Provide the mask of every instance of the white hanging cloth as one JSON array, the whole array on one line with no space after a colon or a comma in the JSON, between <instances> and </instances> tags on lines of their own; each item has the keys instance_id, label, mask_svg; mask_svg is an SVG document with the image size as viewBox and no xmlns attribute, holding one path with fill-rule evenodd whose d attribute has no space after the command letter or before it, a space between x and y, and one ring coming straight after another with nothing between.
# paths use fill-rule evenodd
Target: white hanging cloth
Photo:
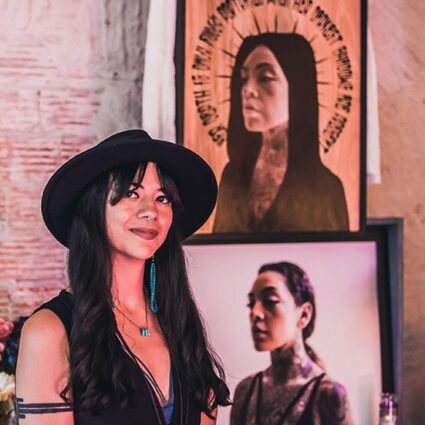
<instances>
[{"instance_id":1,"label":"white hanging cloth","mask_svg":"<svg viewBox=\"0 0 425 425\"><path fill-rule=\"evenodd\" d=\"M367 182L370 184L377 184L381 183L380 156L379 123L378 100L378 87L375 54L370 29L368 29L367 34L367 121L367 136L366 134L367 146L366 152L367 158L366 162L367 168Z\"/></svg>"},{"instance_id":2,"label":"white hanging cloth","mask_svg":"<svg viewBox=\"0 0 425 425\"><path fill-rule=\"evenodd\" d=\"M143 81L142 102L142 127L154 138L172 141L176 141L175 114L176 116L175 72L174 55L176 28L176 0L155 0L150 2L149 16L147 27L147 36L145 48L145 65Z\"/></svg>"}]
</instances>

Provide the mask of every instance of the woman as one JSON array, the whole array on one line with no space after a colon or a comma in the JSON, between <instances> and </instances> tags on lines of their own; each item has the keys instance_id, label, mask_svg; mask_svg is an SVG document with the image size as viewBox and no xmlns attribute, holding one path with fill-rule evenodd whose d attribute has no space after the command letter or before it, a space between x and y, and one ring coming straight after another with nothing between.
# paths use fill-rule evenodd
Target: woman
<instances>
[{"instance_id":1,"label":"woman","mask_svg":"<svg viewBox=\"0 0 425 425\"><path fill-rule=\"evenodd\" d=\"M209 166L197 155L181 146L153 139L143 130L130 130L116 134L68 161L54 173L43 192L42 209L44 221L55 238L69 249L68 262L69 289L39 308L24 325L17 367L17 400L20 423L32 425L145 424L215 424L216 406L229 404L223 369L209 347L198 311L192 297L187 278L181 239L189 236L205 222L214 207L217 190L215 179Z\"/></svg>"},{"instance_id":2,"label":"woman","mask_svg":"<svg viewBox=\"0 0 425 425\"><path fill-rule=\"evenodd\" d=\"M227 150L229 159L221 178L217 211L213 232L284 231L338 231L349 230L348 215L343 186L339 178L323 165L319 156L317 82L314 56L310 45L302 36L295 34L265 34L247 37L242 44L237 56L231 79L231 109L229 117Z\"/></svg>"},{"instance_id":3,"label":"woman","mask_svg":"<svg viewBox=\"0 0 425 425\"><path fill-rule=\"evenodd\" d=\"M231 415L231 425L287 425L291 424L304 425L351 425L351 419L344 387L334 381L324 372L322 364L315 353L306 341L314 329L316 314L314 292L308 277L302 269L292 263L283 262L263 265L249 295L250 322L255 348L259 351L269 351L271 355L271 366L264 371L243 380L237 385Z\"/></svg>"}]
</instances>

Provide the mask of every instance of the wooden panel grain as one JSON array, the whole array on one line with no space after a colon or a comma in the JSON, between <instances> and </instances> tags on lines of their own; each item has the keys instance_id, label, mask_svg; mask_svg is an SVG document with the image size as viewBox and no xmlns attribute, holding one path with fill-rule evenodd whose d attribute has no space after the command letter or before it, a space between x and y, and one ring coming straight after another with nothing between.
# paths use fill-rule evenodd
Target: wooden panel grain
<instances>
[{"instance_id":1,"label":"wooden panel grain","mask_svg":"<svg viewBox=\"0 0 425 425\"><path fill-rule=\"evenodd\" d=\"M228 161L226 146L227 129L230 107L230 78L238 50L244 38L250 35L269 32L286 33L294 32L303 36L310 42L314 51L318 81L320 153L323 163L341 179L344 187L349 214L350 230L355 231L359 229L360 211L360 148L361 24L361 1L342 0L337 2L330 0L235 1L206 0L202 2L187 0L185 15L184 116L183 128L185 145L202 155L212 167L219 182L224 167ZM214 214L199 232L211 232Z\"/></svg>"}]
</instances>

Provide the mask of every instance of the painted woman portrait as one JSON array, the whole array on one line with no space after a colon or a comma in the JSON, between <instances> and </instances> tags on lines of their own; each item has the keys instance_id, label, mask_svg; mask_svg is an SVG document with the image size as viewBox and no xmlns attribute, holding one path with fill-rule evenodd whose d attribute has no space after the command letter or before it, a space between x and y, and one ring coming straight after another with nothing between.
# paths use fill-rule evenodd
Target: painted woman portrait
<instances>
[{"instance_id":1,"label":"painted woman portrait","mask_svg":"<svg viewBox=\"0 0 425 425\"><path fill-rule=\"evenodd\" d=\"M348 215L344 189L340 179L323 164L319 155L317 78L314 55L310 44L299 34L284 34L266 33L248 37L243 42L237 56L231 79L231 106L229 118L227 147L229 159L221 177L217 210L213 231L218 233L254 231L258 232L283 231L294 232L317 231L344 231L349 229Z\"/></svg>"},{"instance_id":2,"label":"painted woman portrait","mask_svg":"<svg viewBox=\"0 0 425 425\"><path fill-rule=\"evenodd\" d=\"M231 425L351 425L352 421L345 388L330 377L326 372L323 363L307 341L314 331L316 316L316 307L314 290L306 273L297 265L287 262L262 265L248 295L248 303L251 331L255 349L262 352L270 352L271 364L267 369L243 379L236 388L231 414Z\"/></svg>"}]
</instances>

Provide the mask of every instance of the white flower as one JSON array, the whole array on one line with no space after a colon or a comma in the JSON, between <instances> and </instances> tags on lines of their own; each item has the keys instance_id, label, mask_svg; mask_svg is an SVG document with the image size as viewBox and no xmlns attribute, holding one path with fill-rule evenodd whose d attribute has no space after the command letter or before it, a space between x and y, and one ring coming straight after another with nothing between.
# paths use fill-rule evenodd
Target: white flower
<instances>
[{"instance_id":1,"label":"white flower","mask_svg":"<svg viewBox=\"0 0 425 425\"><path fill-rule=\"evenodd\" d=\"M7 400L14 395L15 391L15 380L13 375L10 375L4 372L0 372L0 401L4 401Z\"/></svg>"}]
</instances>

